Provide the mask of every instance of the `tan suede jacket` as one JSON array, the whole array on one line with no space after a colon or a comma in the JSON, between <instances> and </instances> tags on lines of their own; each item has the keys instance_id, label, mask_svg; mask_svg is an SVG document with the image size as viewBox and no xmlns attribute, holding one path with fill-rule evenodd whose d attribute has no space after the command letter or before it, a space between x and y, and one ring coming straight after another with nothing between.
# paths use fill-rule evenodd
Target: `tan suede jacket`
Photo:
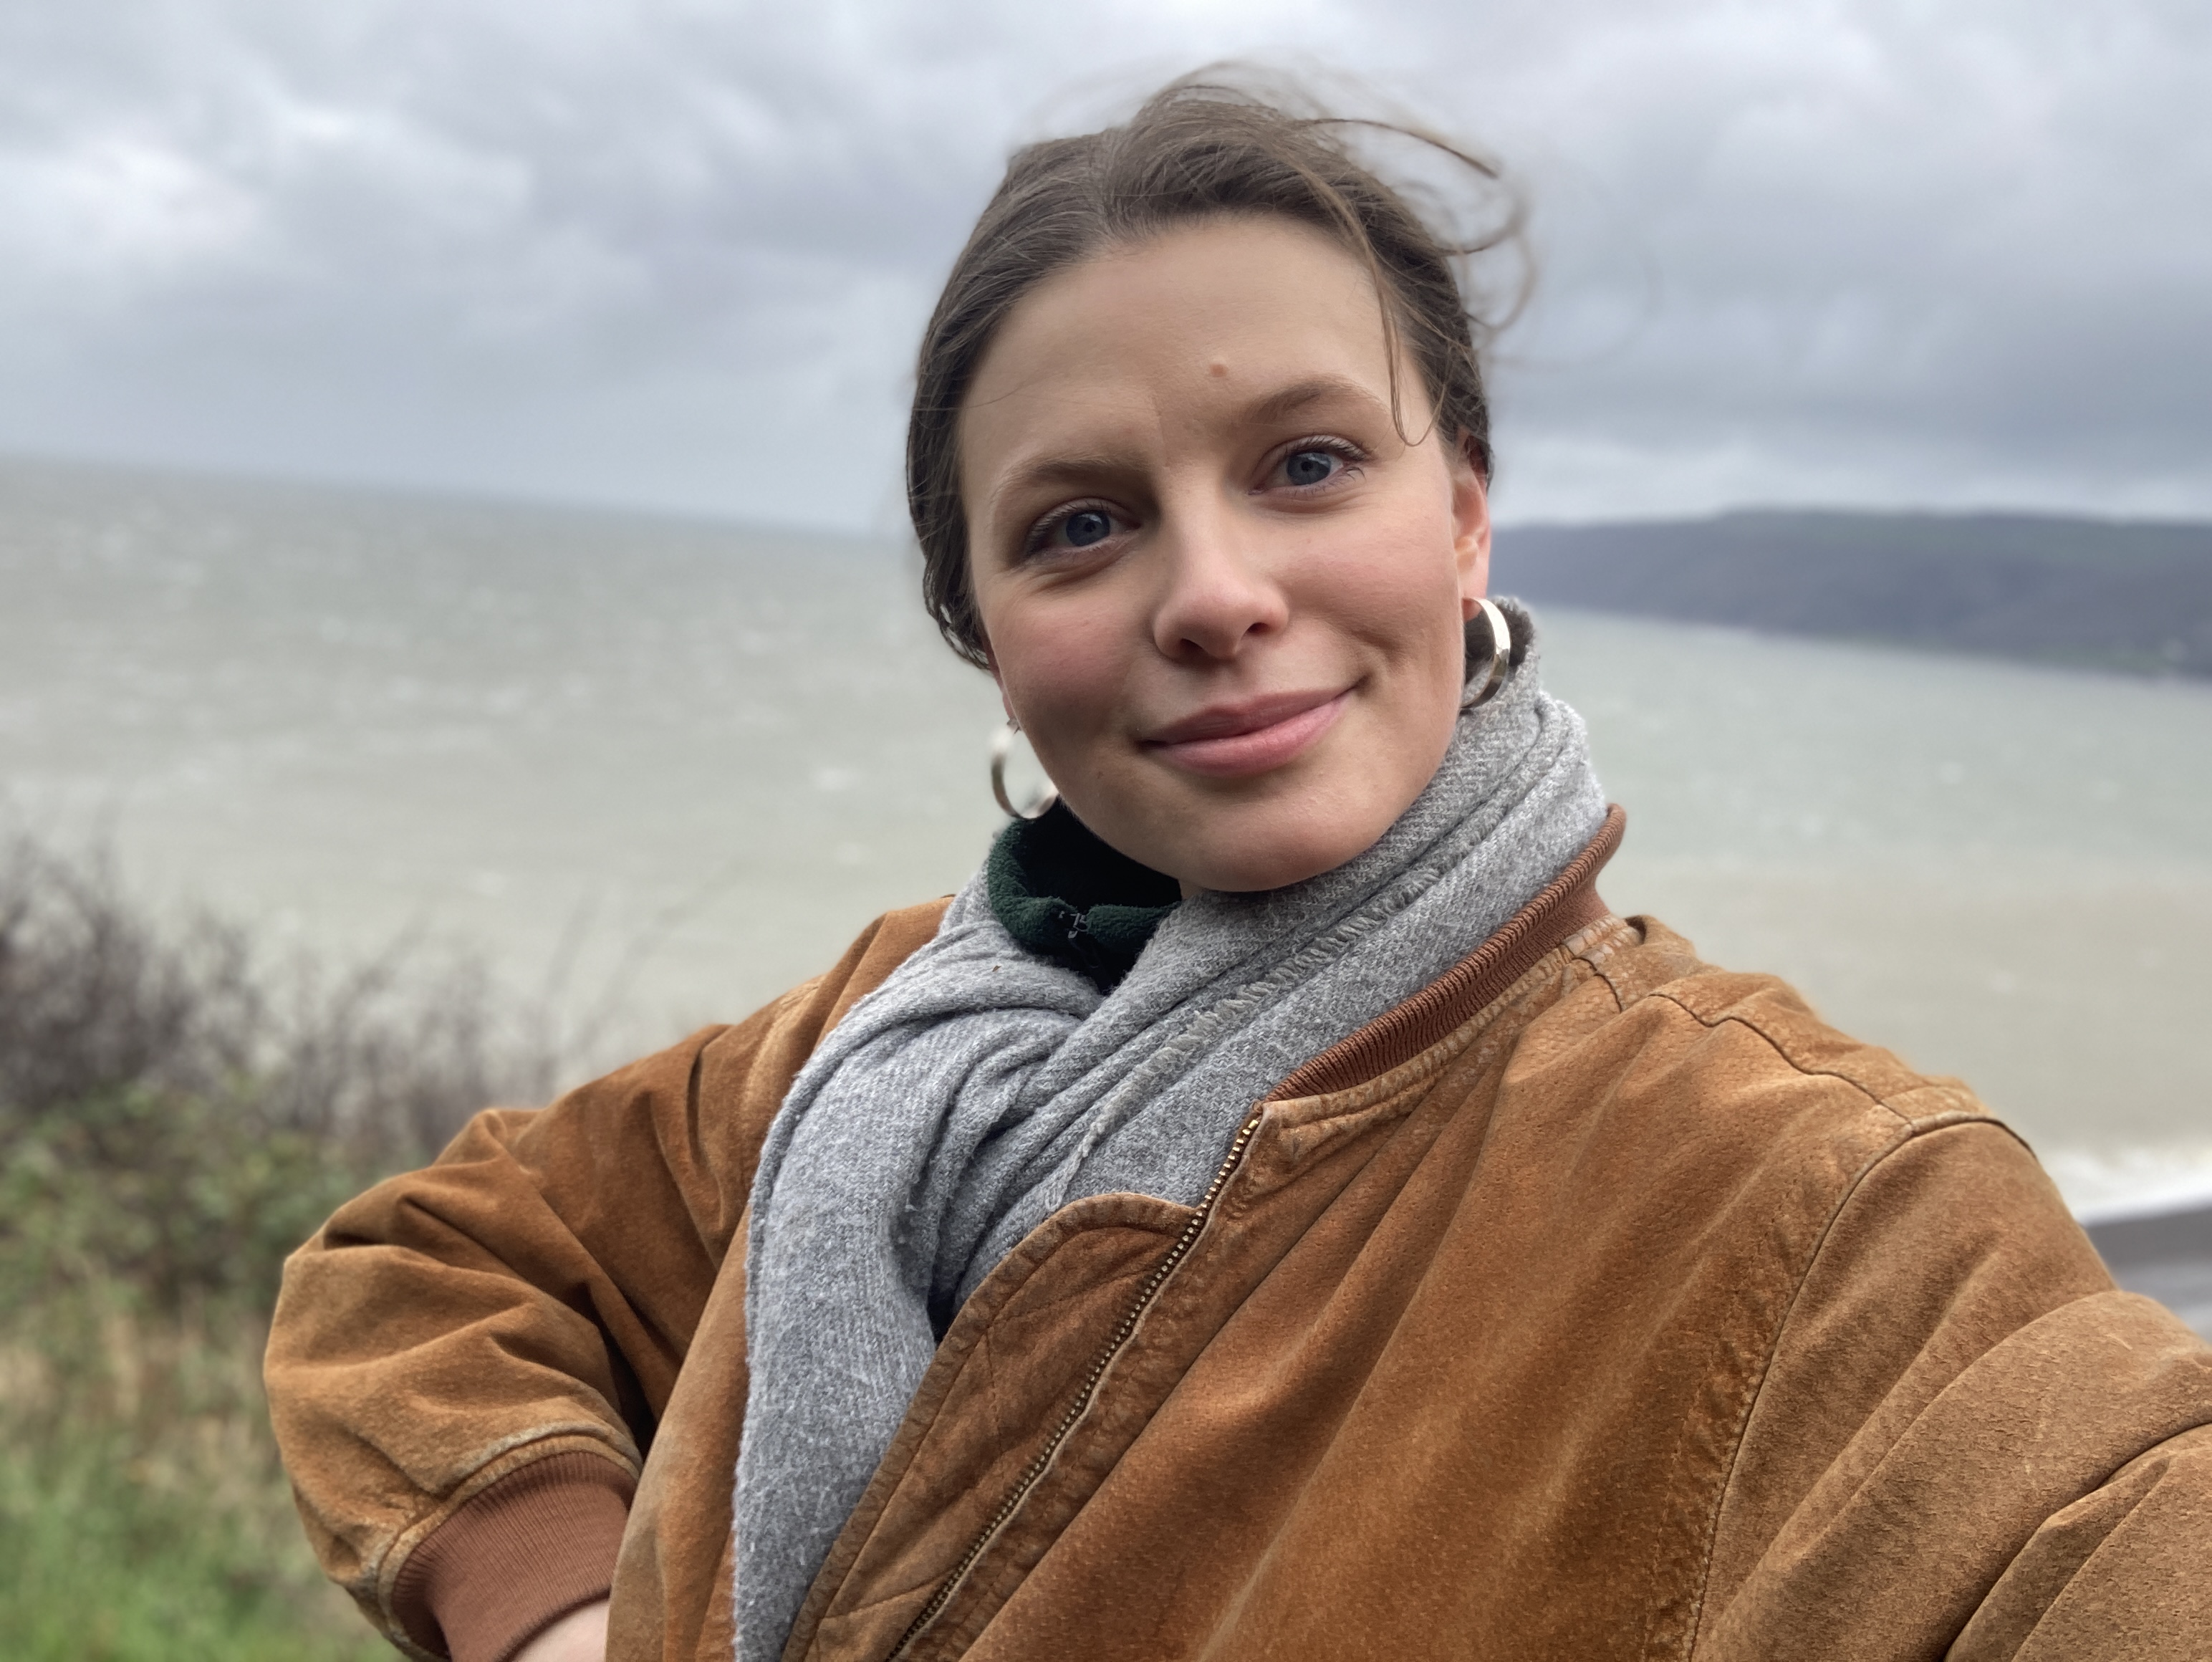
<instances>
[{"instance_id":1,"label":"tan suede jacket","mask_svg":"<svg viewBox=\"0 0 2212 1662\"><path fill-rule=\"evenodd\" d=\"M1777 980L1715 971L1657 922L1607 916L1590 880L1619 836L1619 816L1572 869L1474 955L1257 1104L1196 1208L1128 1195L1080 1200L1040 1226L959 1312L878 1471L821 1573L785 1653L796 1659L1560 1658L2142 1659L2212 1656L2212 1353L2156 1304L2118 1291L2030 1153L1965 1091L1833 1032ZM481 1115L430 1169L389 1181L343 1208L289 1266L267 1362L272 1410L308 1530L329 1570L409 1654L497 1662L559 1613L612 1590L611 1656L626 1662L730 1656L732 1482L744 1403L743 1219L758 1147L790 1080L824 1031L935 929L942 903L886 916L827 973L738 1026L714 1029L537 1111Z\"/></svg>"}]
</instances>

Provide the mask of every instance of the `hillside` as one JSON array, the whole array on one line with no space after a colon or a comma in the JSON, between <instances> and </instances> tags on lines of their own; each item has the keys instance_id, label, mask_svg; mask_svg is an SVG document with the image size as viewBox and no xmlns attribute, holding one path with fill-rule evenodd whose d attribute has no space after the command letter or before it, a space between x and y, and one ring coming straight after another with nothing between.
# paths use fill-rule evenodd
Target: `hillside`
<instances>
[{"instance_id":1,"label":"hillside","mask_svg":"<svg viewBox=\"0 0 2212 1662\"><path fill-rule=\"evenodd\" d=\"M1498 531L1492 587L1538 603L2153 673L2212 676L2212 524L2113 521L2021 514L1744 510L1697 521L1519 526Z\"/></svg>"}]
</instances>

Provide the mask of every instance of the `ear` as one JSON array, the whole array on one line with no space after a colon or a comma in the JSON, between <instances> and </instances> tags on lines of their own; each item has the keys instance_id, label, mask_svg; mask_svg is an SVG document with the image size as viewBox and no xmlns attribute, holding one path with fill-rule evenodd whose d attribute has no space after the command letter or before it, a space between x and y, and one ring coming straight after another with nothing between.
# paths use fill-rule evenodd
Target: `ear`
<instances>
[{"instance_id":1,"label":"ear","mask_svg":"<svg viewBox=\"0 0 2212 1662\"><path fill-rule=\"evenodd\" d=\"M1487 503L1486 482L1474 461L1472 444L1462 432L1450 466L1454 549L1463 620L1474 618L1476 600L1486 594L1489 582L1492 528Z\"/></svg>"}]
</instances>

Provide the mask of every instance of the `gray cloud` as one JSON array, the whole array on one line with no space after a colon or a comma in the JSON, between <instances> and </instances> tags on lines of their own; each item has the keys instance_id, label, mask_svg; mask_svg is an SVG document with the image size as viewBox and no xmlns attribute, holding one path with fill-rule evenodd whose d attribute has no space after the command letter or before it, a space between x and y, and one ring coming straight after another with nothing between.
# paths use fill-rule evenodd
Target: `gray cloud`
<instances>
[{"instance_id":1,"label":"gray cloud","mask_svg":"<svg viewBox=\"0 0 2212 1662\"><path fill-rule=\"evenodd\" d=\"M1543 283L1498 365L1503 510L1543 517L1681 510L1741 501L2031 503L2124 511L2212 512L2212 16L2191 2L1890 3L1559 0L1546 4L1205 0L1046 8L1008 3L729 5L699 0L412 0L304 7L283 0L0 9L0 447L611 500L850 527L896 522L901 395L920 320L1011 143L1094 121L1169 72L1232 54L1362 76L1506 158L1533 199Z\"/></svg>"}]
</instances>

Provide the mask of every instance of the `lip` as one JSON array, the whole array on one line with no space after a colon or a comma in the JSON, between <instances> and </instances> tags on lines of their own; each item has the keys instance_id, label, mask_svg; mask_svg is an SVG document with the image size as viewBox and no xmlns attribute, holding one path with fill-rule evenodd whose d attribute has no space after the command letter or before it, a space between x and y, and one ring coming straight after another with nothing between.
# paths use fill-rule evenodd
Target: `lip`
<instances>
[{"instance_id":1,"label":"lip","mask_svg":"<svg viewBox=\"0 0 2212 1662\"><path fill-rule=\"evenodd\" d=\"M1269 771L1291 761L1332 727L1346 707L1352 688L1334 691L1310 691L1278 694L1237 703L1209 706L1145 738L1144 748L1179 767L1212 777L1237 777Z\"/></svg>"}]
</instances>

